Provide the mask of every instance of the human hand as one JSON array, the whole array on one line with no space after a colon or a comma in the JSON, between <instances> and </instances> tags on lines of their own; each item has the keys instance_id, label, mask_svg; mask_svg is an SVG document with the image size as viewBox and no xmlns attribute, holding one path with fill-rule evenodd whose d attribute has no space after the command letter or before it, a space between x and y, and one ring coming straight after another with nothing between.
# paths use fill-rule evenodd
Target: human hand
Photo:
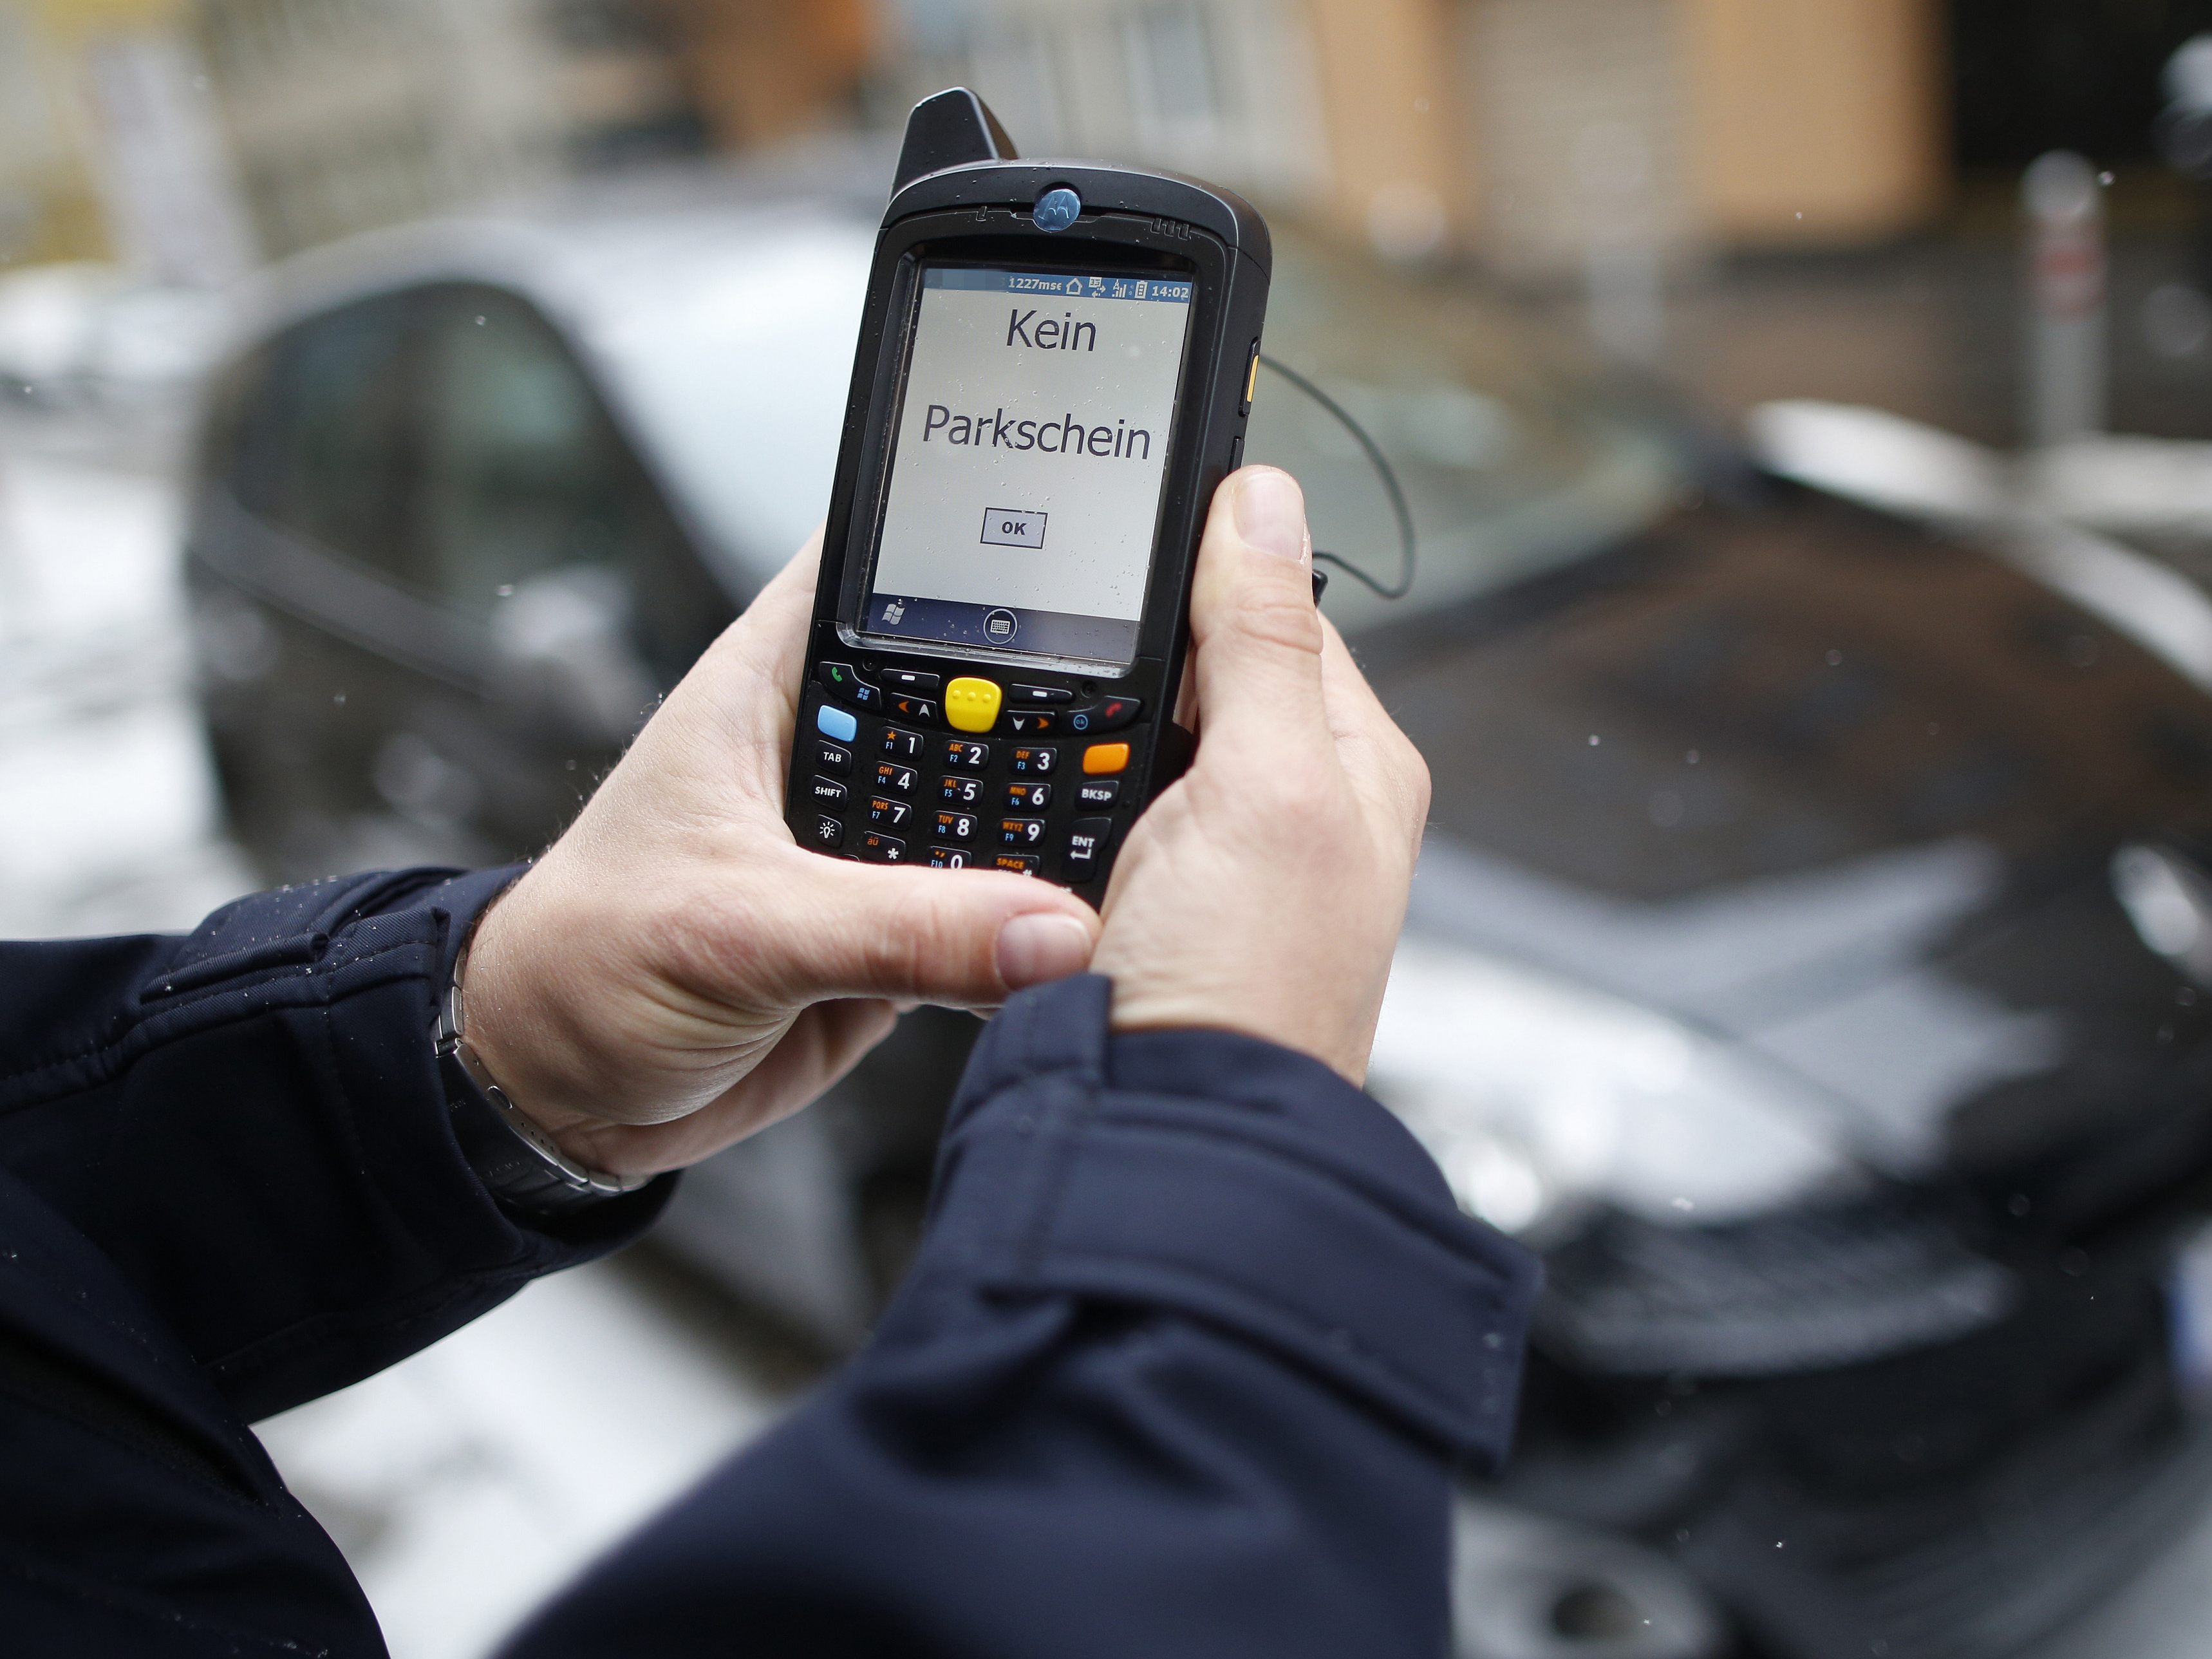
<instances>
[{"instance_id":1,"label":"human hand","mask_svg":"<svg viewBox=\"0 0 2212 1659\"><path fill-rule=\"evenodd\" d=\"M1232 475L1216 494L1196 564L1191 617L1200 741L1193 767L1136 821L1115 863L1091 969L1113 978L1115 1030L1213 1025L1260 1036L1315 1055L1356 1084L1363 1080L1428 804L1426 764L1381 707L1334 629L1315 607L1302 492L1287 473L1255 465Z\"/></svg>"},{"instance_id":2,"label":"human hand","mask_svg":"<svg viewBox=\"0 0 2212 1659\"><path fill-rule=\"evenodd\" d=\"M1097 916L1066 891L1019 875L860 865L799 848L782 820L783 793L816 579L818 539L796 556L684 677L563 836L482 918L463 975L464 1025L471 1045L513 1101L584 1164L617 1175L659 1171L691 1163L805 1105L833 1083L892 1028L895 1001L994 1006L1015 989L1082 970L1097 933Z\"/></svg>"}]
</instances>

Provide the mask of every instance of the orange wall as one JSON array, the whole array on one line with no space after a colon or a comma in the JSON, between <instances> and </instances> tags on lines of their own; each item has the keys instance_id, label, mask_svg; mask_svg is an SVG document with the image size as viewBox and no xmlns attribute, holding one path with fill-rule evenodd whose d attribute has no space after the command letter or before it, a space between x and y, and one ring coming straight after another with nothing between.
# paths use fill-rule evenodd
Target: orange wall
<instances>
[{"instance_id":1,"label":"orange wall","mask_svg":"<svg viewBox=\"0 0 2212 1659\"><path fill-rule=\"evenodd\" d=\"M1849 242L1894 234L1923 222L1942 208L1948 191L1942 28L1938 0L1681 0L1689 84L1688 138L1698 219L1714 239L1735 246Z\"/></svg>"},{"instance_id":2,"label":"orange wall","mask_svg":"<svg viewBox=\"0 0 2212 1659\"><path fill-rule=\"evenodd\" d=\"M653 0L668 26L686 89L700 109L720 148L737 149L838 120L877 49L879 21L878 0Z\"/></svg>"},{"instance_id":3,"label":"orange wall","mask_svg":"<svg viewBox=\"0 0 2212 1659\"><path fill-rule=\"evenodd\" d=\"M1667 216L1693 244L1727 246L1833 245L1881 240L1923 224L1942 210L1950 191L1942 0L1646 0L1654 12L1668 16L1680 104L1674 118L1680 168ZM1380 214L1424 192L1442 209L1447 240L1490 240L1499 229L1485 202L1484 180L1501 159L1484 155L1503 112L1484 109L1464 46L1486 0L1305 0L1326 112L1331 215L1352 231L1370 234ZM1592 62L1604 60L1603 43L1593 43Z\"/></svg>"},{"instance_id":4,"label":"orange wall","mask_svg":"<svg viewBox=\"0 0 2212 1659\"><path fill-rule=\"evenodd\" d=\"M1447 239L1462 224L1472 196L1449 16L1445 0L1307 0L1327 128L1332 216L1358 234L1371 234L1377 220L1413 213L1425 197L1441 212Z\"/></svg>"}]
</instances>

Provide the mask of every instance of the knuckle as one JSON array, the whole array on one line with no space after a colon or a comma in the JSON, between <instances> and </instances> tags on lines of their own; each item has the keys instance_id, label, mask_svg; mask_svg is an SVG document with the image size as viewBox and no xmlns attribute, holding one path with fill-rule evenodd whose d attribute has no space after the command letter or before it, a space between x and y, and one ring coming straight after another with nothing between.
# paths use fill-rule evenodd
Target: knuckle
<instances>
[{"instance_id":1,"label":"knuckle","mask_svg":"<svg viewBox=\"0 0 2212 1659\"><path fill-rule=\"evenodd\" d=\"M636 924L653 952L669 963L672 972L690 980L704 979L726 969L732 942L753 936L762 921L755 908L740 894L720 894L704 904L657 904L639 919Z\"/></svg>"},{"instance_id":2,"label":"knuckle","mask_svg":"<svg viewBox=\"0 0 2212 1659\"><path fill-rule=\"evenodd\" d=\"M1408 740L1401 734L1397 744L1401 759L1401 775L1407 799L1413 819L1419 823L1425 819L1432 796L1432 775L1425 757Z\"/></svg>"}]
</instances>

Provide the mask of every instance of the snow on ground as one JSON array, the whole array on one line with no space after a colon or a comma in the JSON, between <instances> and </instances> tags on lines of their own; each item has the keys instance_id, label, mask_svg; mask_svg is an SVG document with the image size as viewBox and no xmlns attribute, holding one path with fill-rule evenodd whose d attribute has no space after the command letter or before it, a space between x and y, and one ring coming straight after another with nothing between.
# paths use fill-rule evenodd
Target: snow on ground
<instances>
[{"instance_id":1,"label":"snow on ground","mask_svg":"<svg viewBox=\"0 0 2212 1659\"><path fill-rule=\"evenodd\" d=\"M222 836L210 756L191 701L189 652L179 566L176 491L165 479L70 458L0 450L0 935L34 936L187 927L216 905L254 886L252 872Z\"/></svg>"},{"instance_id":2,"label":"snow on ground","mask_svg":"<svg viewBox=\"0 0 2212 1659\"><path fill-rule=\"evenodd\" d=\"M552 1590L766 1424L775 1407L770 1392L738 1376L722 1352L635 1295L619 1263L598 1263L545 1279L436 1346L361 1383L265 1422L259 1431L290 1485L344 1548L378 1613L395 1659L474 1659Z\"/></svg>"}]
</instances>

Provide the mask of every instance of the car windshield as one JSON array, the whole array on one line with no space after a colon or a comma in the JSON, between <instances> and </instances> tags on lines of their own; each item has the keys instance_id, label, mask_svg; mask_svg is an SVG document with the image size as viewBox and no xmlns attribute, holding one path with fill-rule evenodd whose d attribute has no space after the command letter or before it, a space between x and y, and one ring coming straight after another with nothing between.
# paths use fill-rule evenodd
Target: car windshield
<instances>
[{"instance_id":1,"label":"car windshield","mask_svg":"<svg viewBox=\"0 0 2212 1659\"><path fill-rule=\"evenodd\" d=\"M1268 354L1317 381L1365 426L1395 466L1421 538L1413 607L1447 605L1614 542L1667 513L1690 477L1680 442L1660 423L1607 392L1602 373L1518 307L1455 283L1419 280L1295 232L1279 234L1266 340ZM624 281L605 286L584 331L647 447L744 589L764 580L818 520L829 496L873 228L844 218L799 216L634 265ZM1290 469L1306 486L1316 543L1389 582L1399 553L1386 495L1354 441L1322 408L1263 369L1251 418L1247 455ZM1340 624L1353 629L1399 611L1340 577L1328 601Z\"/></svg>"},{"instance_id":2,"label":"car windshield","mask_svg":"<svg viewBox=\"0 0 2212 1659\"><path fill-rule=\"evenodd\" d=\"M1315 380L1366 428L1399 475L1420 541L1412 607L1436 609L1599 549L1664 516L1692 477L1684 444L1660 423L1608 392L1598 366L1562 343L1522 309L1455 283L1418 280L1302 235L1279 235L1267 328L1266 352ZM1250 420L1247 458L1285 466L1304 483L1316 546L1336 552L1388 584L1398 574L1399 550L1386 494L1354 441L1330 414L1282 379L1263 369ZM1394 608L1339 574L1329 591L1329 611L1347 629L1383 618Z\"/></svg>"}]
</instances>

